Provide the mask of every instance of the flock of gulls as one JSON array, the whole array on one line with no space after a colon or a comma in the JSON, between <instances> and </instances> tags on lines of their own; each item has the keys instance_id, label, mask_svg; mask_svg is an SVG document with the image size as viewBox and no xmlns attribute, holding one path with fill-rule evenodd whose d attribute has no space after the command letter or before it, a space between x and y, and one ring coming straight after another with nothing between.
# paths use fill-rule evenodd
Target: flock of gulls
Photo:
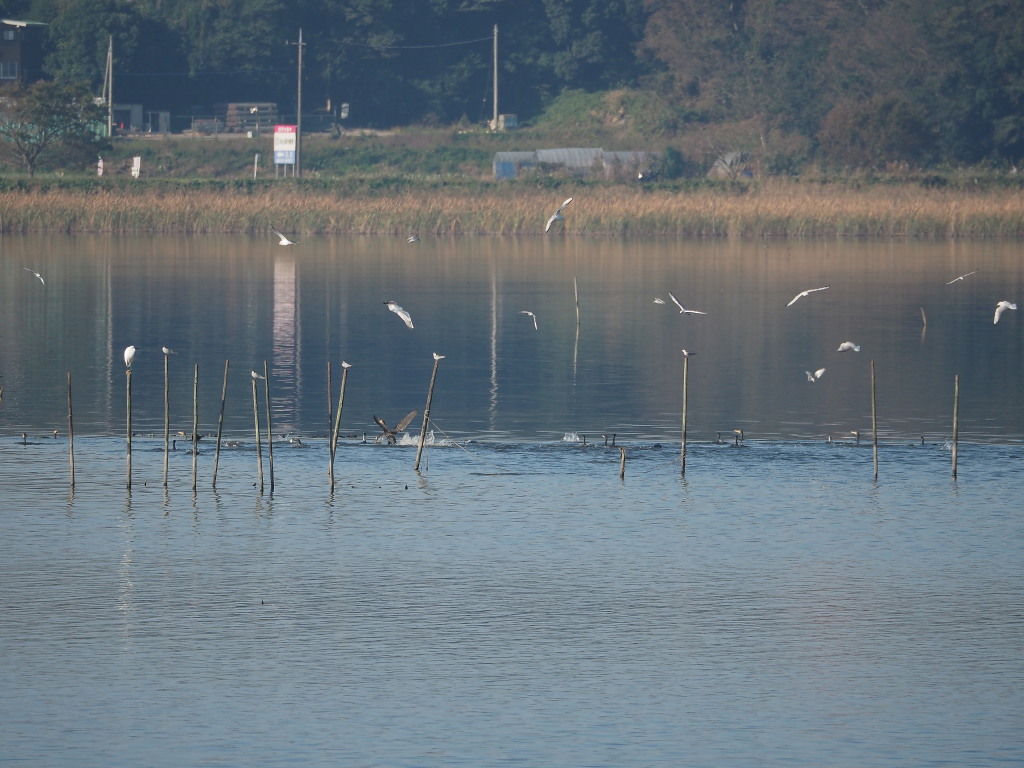
<instances>
[{"instance_id":1,"label":"flock of gulls","mask_svg":"<svg viewBox=\"0 0 1024 768\"><path fill-rule=\"evenodd\" d=\"M397 435L403 431L417 414L413 410L392 429L374 415L374 420L382 430L382 436L389 443L394 443ZM414 324L410 313L394 300L389 299L381 302L410 329L414 329ZM563 213L574 198L568 196L548 218L543 230L547 234L557 223L565 221ZM1001 300L995 306L993 324L997 324L1005 311L1018 309L1017 304L1007 300ZM800 291L785 306L790 307L815 293L828 290L830 286L826 285ZM667 292L669 299L682 315L707 315L705 311L686 308L672 292ZM298 245L300 241L292 239L271 224L270 229L277 237L281 246ZM126 369L130 370L138 349L132 344L124 349L124 360ZM861 352L861 346L848 340L840 343L835 352ZM805 371L807 382L814 383L821 379L827 369L823 367L813 371ZM977 273L976 269L953 278L945 284L950 285L963 281ZM529 310L520 310L519 314L528 315L536 331L539 323L536 314ZM25 265L24 269L46 286L45 278L37 271ZM412 244L418 243L421 239L414 234L407 237L406 242ZM652 300L657 305L666 305L665 299L657 297ZM164 355L177 354L166 346L161 348ZM266 378L253 370L251 374L253 380ZM687 358L697 353L683 349L681 354ZM443 355L433 354L435 361L443 359ZM352 366L343 360L342 366L346 369Z\"/></svg>"}]
</instances>

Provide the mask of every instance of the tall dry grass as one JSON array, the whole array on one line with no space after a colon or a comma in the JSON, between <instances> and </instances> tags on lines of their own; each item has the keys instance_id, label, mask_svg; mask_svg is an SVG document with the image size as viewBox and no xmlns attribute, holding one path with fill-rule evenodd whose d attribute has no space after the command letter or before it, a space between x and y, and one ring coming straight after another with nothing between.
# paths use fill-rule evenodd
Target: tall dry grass
<instances>
[{"instance_id":1,"label":"tall dry grass","mask_svg":"<svg viewBox=\"0 0 1024 768\"><path fill-rule=\"evenodd\" d=\"M603 236L766 237L1024 237L1024 193L1018 190L968 191L911 187L872 187L865 190L782 181L757 184L745 189L707 187L694 192L675 192L637 187L565 186L553 190L498 184L446 189L409 189L400 192L351 194L286 185L250 190L172 189L149 187L103 190L0 191L0 229L5 232L118 232L197 233L265 232L271 224L296 234L472 234L521 235L542 233L547 217L568 193L576 199L566 211L565 232L575 235Z\"/></svg>"}]
</instances>

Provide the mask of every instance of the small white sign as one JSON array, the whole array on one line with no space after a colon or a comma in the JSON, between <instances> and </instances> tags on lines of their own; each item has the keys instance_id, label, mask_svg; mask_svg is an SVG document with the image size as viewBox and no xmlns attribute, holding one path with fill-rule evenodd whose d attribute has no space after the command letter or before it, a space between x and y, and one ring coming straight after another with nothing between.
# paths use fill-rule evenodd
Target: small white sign
<instances>
[{"instance_id":1,"label":"small white sign","mask_svg":"<svg viewBox=\"0 0 1024 768\"><path fill-rule=\"evenodd\" d=\"M274 131L274 163L280 165L294 165L297 145L297 126L293 125L276 125Z\"/></svg>"}]
</instances>

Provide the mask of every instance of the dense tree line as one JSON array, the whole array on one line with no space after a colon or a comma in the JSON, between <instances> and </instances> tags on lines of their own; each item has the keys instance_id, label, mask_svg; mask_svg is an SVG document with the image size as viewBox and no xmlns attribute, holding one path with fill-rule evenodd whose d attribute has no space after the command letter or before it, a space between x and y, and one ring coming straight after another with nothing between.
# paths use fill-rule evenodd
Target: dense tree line
<instances>
[{"instance_id":1,"label":"dense tree line","mask_svg":"<svg viewBox=\"0 0 1024 768\"><path fill-rule=\"evenodd\" d=\"M0 3L4 17L48 22L47 72L58 80L87 82L98 92L110 35L114 36L116 100L180 114L208 113L217 101L275 101L294 114L298 30L304 35L304 112L335 111L343 101L351 104L350 125L382 125L486 120L491 115L491 34L499 26L500 110L534 118L564 90L632 89L653 99L653 127L666 137L696 125L742 125L766 149L780 136L800 137L805 154L843 165L949 162L1014 161L1024 154L1024 16L1019 0L12 0Z\"/></svg>"}]
</instances>

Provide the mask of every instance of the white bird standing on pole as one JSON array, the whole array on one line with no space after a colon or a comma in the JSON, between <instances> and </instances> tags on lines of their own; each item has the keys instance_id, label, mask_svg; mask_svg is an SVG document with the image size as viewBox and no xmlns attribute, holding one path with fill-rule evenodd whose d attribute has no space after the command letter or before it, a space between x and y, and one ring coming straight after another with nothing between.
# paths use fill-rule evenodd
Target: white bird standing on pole
<instances>
[{"instance_id":1,"label":"white bird standing on pole","mask_svg":"<svg viewBox=\"0 0 1024 768\"><path fill-rule=\"evenodd\" d=\"M278 230L272 225L270 227L273 233L279 237L279 245L286 246L291 245L298 244L298 241L294 241L290 239Z\"/></svg>"},{"instance_id":2,"label":"white bird standing on pole","mask_svg":"<svg viewBox=\"0 0 1024 768\"><path fill-rule=\"evenodd\" d=\"M549 231L552 225L557 221L565 221L562 213L567 205L572 202L573 198L569 196L549 218L545 226L545 234Z\"/></svg>"},{"instance_id":3,"label":"white bird standing on pole","mask_svg":"<svg viewBox=\"0 0 1024 768\"><path fill-rule=\"evenodd\" d=\"M400 317L408 328L412 329L414 326L410 314L403 308L393 300L386 300L381 303L386 305L390 311L394 313Z\"/></svg>"},{"instance_id":4,"label":"white bird standing on pole","mask_svg":"<svg viewBox=\"0 0 1024 768\"><path fill-rule=\"evenodd\" d=\"M177 354L176 351L173 350L166 346L162 346L162 351L164 355L168 355Z\"/></svg>"},{"instance_id":5,"label":"white bird standing on pole","mask_svg":"<svg viewBox=\"0 0 1024 768\"><path fill-rule=\"evenodd\" d=\"M807 296L811 293L819 291L827 290L830 286L823 286L823 287L808 289L803 291L799 293L792 299L788 302L787 307L791 306L795 303L800 299Z\"/></svg>"},{"instance_id":6,"label":"white bird standing on pole","mask_svg":"<svg viewBox=\"0 0 1024 768\"><path fill-rule=\"evenodd\" d=\"M131 369L134 358L137 351L135 345L131 345L126 347L124 351L124 361L127 369Z\"/></svg>"},{"instance_id":7,"label":"white bird standing on pole","mask_svg":"<svg viewBox=\"0 0 1024 768\"><path fill-rule=\"evenodd\" d=\"M254 381L257 380L265 379L266 377L262 375L261 375L254 370L252 370L251 373L251 377Z\"/></svg>"},{"instance_id":8,"label":"white bird standing on pole","mask_svg":"<svg viewBox=\"0 0 1024 768\"><path fill-rule=\"evenodd\" d=\"M528 315L532 319L535 330L539 329L538 328L536 315L532 312L527 310L523 310L518 313Z\"/></svg>"},{"instance_id":9,"label":"white bird standing on pole","mask_svg":"<svg viewBox=\"0 0 1024 768\"><path fill-rule=\"evenodd\" d=\"M679 309L681 314L695 314L706 315L707 313L702 311L690 310L686 309L670 291L668 294L670 298L673 302Z\"/></svg>"},{"instance_id":10,"label":"white bird standing on pole","mask_svg":"<svg viewBox=\"0 0 1024 768\"><path fill-rule=\"evenodd\" d=\"M1004 300L997 303L995 310L993 324L997 324L1003 312L1007 309L1012 310L1017 310L1017 304Z\"/></svg>"}]
</instances>

